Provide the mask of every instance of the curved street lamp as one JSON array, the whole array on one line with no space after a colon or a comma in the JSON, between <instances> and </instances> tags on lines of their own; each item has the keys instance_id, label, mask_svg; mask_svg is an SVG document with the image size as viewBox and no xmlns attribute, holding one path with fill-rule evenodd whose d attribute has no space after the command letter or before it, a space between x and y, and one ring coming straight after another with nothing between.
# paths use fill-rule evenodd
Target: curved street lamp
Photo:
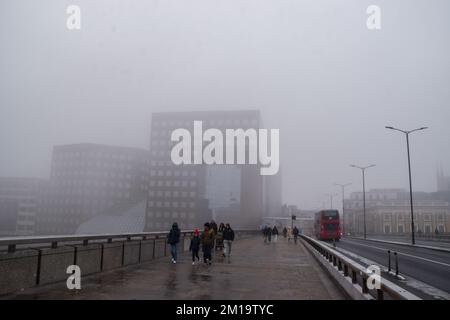
<instances>
[{"instance_id":1,"label":"curved street lamp","mask_svg":"<svg viewBox=\"0 0 450 320\"><path fill-rule=\"evenodd\" d=\"M352 183L343 184L335 183L333 184L336 186L340 186L342 191L342 234L345 235L345 226L344 213L345 209L344 200L345 187L346 187L352 184Z\"/></svg>"},{"instance_id":2,"label":"curved street lamp","mask_svg":"<svg viewBox=\"0 0 450 320\"><path fill-rule=\"evenodd\" d=\"M415 244L415 232L414 224L413 203L412 187L411 170L410 156L409 141L409 134L414 132L424 130L429 128L427 127L422 127L411 130L408 131L399 129L391 126L386 126L385 128L392 130L398 131L404 133L406 137L407 149L408 164L409 176L410 198L411 221L411 236L412 236L411 240L413 245Z\"/></svg>"},{"instance_id":3,"label":"curved street lamp","mask_svg":"<svg viewBox=\"0 0 450 320\"><path fill-rule=\"evenodd\" d=\"M366 212L365 193L365 170L367 169L375 166L375 164L363 167L352 164L349 166L352 167L360 169L362 172L363 193L363 214L364 232L364 239L366 239Z\"/></svg>"}]
</instances>

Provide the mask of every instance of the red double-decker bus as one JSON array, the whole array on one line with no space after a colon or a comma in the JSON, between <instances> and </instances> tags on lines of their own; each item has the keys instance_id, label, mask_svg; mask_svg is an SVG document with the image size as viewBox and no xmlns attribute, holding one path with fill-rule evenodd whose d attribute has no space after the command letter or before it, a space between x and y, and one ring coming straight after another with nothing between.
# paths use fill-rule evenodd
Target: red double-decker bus
<instances>
[{"instance_id":1,"label":"red double-decker bus","mask_svg":"<svg viewBox=\"0 0 450 320\"><path fill-rule=\"evenodd\" d=\"M334 240L338 241L341 237L341 233L340 224L339 214L338 210L333 210L322 210L316 213L315 216L314 231L317 239L322 240Z\"/></svg>"}]
</instances>

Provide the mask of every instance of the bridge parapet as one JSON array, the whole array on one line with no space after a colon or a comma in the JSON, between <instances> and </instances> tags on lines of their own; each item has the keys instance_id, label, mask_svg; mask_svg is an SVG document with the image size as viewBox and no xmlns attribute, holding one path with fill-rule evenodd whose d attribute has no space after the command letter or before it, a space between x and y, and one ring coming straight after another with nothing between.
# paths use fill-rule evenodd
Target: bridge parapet
<instances>
[{"instance_id":1,"label":"bridge parapet","mask_svg":"<svg viewBox=\"0 0 450 320\"><path fill-rule=\"evenodd\" d=\"M304 235L300 236L306 243L308 250L309 248L319 261L330 273L347 293L350 296L354 299L372 299L383 300L387 297L394 300L421 300L420 298L408 291L398 286L392 282L386 279L382 279L379 288L370 290L367 285L368 279L373 276L373 273L369 272L367 268L330 247L320 241Z\"/></svg>"},{"instance_id":2,"label":"bridge parapet","mask_svg":"<svg viewBox=\"0 0 450 320\"><path fill-rule=\"evenodd\" d=\"M148 232L146 233L85 235L51 236L25 237L16 237L0 238L0 294L1 295L31 287L66 280L69 275L66 272L68 265L79 265L83 276L126 266L150 261L170 254L170 250L166 239L169 232ZM188 251L193 231L182 231L178 250ZM260 233L255 230L235 230L236 240Z\"/></svg>"}]
</instances>

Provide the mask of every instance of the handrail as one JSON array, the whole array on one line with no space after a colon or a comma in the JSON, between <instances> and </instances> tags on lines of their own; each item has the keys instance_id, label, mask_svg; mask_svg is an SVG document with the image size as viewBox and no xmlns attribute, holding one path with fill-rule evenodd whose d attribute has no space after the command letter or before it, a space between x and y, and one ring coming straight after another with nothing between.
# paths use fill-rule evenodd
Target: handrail
<instances>
[{"instance_id":1,"label":"handrail","mask_svg":"<svg viewBox=\"0 0 450 320\"><path fill-rule=\"evenodd\" d=\"M8 237L0 238L0 247L4 246L8 246L8 252L14 252L17 245L36 244L44 244L51 243L52 247L56 249L58 242L81 242L86 245L93 240L105 240L111 243L113 239L125 239L130 240L133 238L141 238L143 239L162 236L168 235L169 231L157 231L155 232L127 233L115 234L99 234L77 235L43 236ZM189 235L194 232L191 230L181 230L181 235ZM256 230L233 230L236 232L252 232Z\"/></svg>"},{"instance_id":2,"label":"handrail","mask_svg":"<svg viewBox=\"0 0 450 320\"><path fill-rule=\"evenodd\" d=\"M300 236L331 263L338 268L338 270L343 272L343 277L350 277L353 284L361 286L361 293L364 295L369 293L366 280L373 275L368 272L364 266L360 264L339 252L325 245L319 241L304 235ZM383 300L386 292L392 299L401 300L421 300L419 297L400 287L388 280L382 278L380 289L376 289L377 292L376 299ZM358 276L361 281L362 285L358 284Z\"/></svg>"}]
</instances>

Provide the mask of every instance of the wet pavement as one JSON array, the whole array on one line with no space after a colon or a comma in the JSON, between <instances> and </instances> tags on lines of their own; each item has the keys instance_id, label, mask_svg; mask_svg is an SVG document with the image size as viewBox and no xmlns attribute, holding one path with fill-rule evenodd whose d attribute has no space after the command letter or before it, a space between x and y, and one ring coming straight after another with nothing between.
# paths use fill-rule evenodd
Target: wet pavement
<instances>
[{"instance_id":1,"label":"wet pavement","mask_svg":"<svg viewBox=\"0 0 450 320\"><path fill-rule=\"evenodd\" d=\"M346 298L340 289L300 242L296 245L279 238L277 243L264 244L262 237L253 237L233 242L232 255L229 261L223 258L220 253L215 253L211 267L200 263L192 266L190 253L183 253L178 258L177 264L172 264L169 257L160 258L149 262L93 275L82 277L80 290L68 290L65 282L33 288L5 297L7 299L168 299L295 299L342 299Z\"/></svg>"}]
</instances>

